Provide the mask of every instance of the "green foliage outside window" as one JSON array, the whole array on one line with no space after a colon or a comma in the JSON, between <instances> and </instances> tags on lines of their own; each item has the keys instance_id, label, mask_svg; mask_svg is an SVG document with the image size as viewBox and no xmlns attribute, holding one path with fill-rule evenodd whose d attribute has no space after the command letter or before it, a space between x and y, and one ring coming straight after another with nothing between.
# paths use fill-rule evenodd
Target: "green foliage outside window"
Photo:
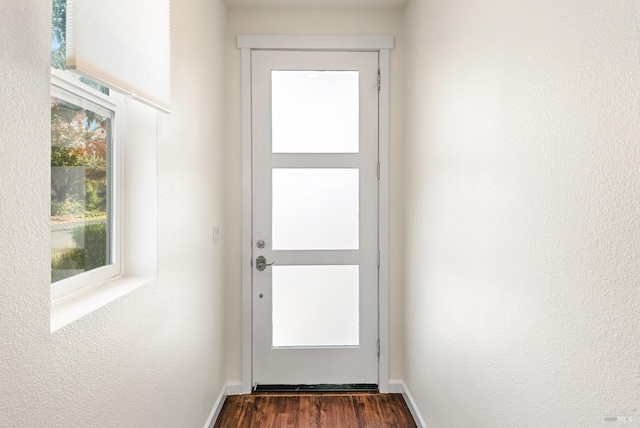
<instances>
[{"instance_id":1,"label":"green foliage outside window","mask_svg":"<svg viewBox=\"0 0 640 428\"><path fill-rule=\"evenodd\" d=\"M72 233L77 248L69 248L52 256L52 282L54 282L76 274L78 270L81 272L88 271L103 266L107 263L107 248L105 244L107 235L107 226L105 222L90 224L75 228Z\"/></svg>"},{"instance_id":2,"label":"green foliage outside window","mask_svg":"<svg viewBox=\"0 0 640 428\"><path fill-rule=\"evenodd\" d=\"M84 244L84 252L83 269L90 270L105 265L106 261L106 223L89 224L74 229L73 234L73 238L77 245Z\"/></svg>"},{"instance_id":3,"label":"green foliage outside window","mask_svg":"<svg viewBox=\"0 0 640 428\"><path fill-rule=\"evenodd\" d=\"M56 69L65 70L66 45L66 0L53 0L52 21L52 38L51 61L51 66Z\"/></svg>"}]
</instances>

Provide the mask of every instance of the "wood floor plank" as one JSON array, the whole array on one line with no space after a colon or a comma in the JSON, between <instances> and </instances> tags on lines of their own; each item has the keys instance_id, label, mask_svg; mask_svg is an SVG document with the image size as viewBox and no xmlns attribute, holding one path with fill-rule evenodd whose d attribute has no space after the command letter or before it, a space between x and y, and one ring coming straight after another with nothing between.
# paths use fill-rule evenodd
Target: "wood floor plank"
<instances>
[{"instance_id":1,"label":"wood floor plank","mask_svg":"<svg viewBox=\"0 0 640 428\"><path fill-rule=\"evenodd\" d=\"M227 397L214 428L379 428L412 428L416 426L401 394L353 393L260 393Z\"/></svg>"},{"instance_id":2,"label":"wood floor plank","mask_svg":"<svg viewBox=\"0 0 640 428\"><path fill-rule=\"evenodd\" d=\"M298 427L320 428L320 406L318 396L310 396L305 399L298 398L298 412L297 419Z\"/></svg>"}]
</instances>

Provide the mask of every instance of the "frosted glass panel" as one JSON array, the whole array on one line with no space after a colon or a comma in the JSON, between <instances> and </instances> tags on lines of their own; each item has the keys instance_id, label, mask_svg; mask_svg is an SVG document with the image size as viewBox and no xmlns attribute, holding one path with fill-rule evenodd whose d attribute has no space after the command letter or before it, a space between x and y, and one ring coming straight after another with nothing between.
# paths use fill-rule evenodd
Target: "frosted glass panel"
<instances>
[{"instance_id":1,"label":"frosted glass panel","mask_svg":"<svg viewBox=\"0 0 640 428\"><path fill-rule=\"evenodd\" d=\"M359 73L355 71L272 71L272 149L274 153L357 153L359 149Z\"/></svg>"},{"instance_id":2,"label":"frosted glass panel","mask_svg":"<svg viewBox=\"0 0 640 428\"><path fill-rule=\"evenodd\" d=\"M358 249L359 226L359 169L277 169L272 170L272 235L273 249L288 250Z\"/></svg>"},{"instance_id":3,"label":"frosted glass panel","mask_svg":"<svg viewBox=\"0 0 640 428\"><path fill-rule=\"evenodd\" d=\"M308 346L357 346L359 342L359 266L273 266L273 347Z\"/></svg>"}]
</instances>

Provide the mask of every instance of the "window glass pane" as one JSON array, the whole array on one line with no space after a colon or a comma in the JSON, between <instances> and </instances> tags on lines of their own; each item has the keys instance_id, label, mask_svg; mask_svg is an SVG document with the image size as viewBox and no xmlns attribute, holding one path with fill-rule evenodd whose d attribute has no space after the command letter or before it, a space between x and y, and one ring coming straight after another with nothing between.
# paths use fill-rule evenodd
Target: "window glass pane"
<instances>
[{"instance_id":1,"label":"window glass pane","mask_svg":"<svg viewBox=\"0 0 640 428\"><path fill-rule=\"evenodd\" d=\"M272 149L274 153L357 153L359 149L359 76L358 71L272 71Z\"/></svg>"},{"instance_id":2,"label":"window glass pane","mask_svg":"<svg viewBox=\"0 0 640 428\"><path fill-rule=\"evenodd\" d=\"M359 266L273 266L273 321L273 347L314 346L357 346L359 342Z\"/></svg>"},{"instance_id":3,"label":"window glass pane","mask_svg":"<svg viewBox=\"0 0 640 428\"><path fill-rule=\"evenodd\" d=\"M354 168L336 169L293 169L274 168L272 172L272 233L273 249L288 250L359 249L359 170Z\"/></svg>"},{"instance_id":4,"label":"window glass pane","mask_svg":"<svg viewBox=\"0 0 640 428\"><path fill-rule=\"evenodd\" d=\"M84 108L52 96L51 102L51 281L55 282L110 263L110 212L111 198L110 183L111 119L88 108Z\"/></svg>"},{"instance_id":5,"label":"window glass pane","mask_svg":"<svg viewBox=\"0 0 640 428\"><path fill-rule=\"evenodd\" d=\"M66 0L53 0L52 21L51 59L51 67L62 70L65 70L66 54Z\"/></svg>"}]
</instances>

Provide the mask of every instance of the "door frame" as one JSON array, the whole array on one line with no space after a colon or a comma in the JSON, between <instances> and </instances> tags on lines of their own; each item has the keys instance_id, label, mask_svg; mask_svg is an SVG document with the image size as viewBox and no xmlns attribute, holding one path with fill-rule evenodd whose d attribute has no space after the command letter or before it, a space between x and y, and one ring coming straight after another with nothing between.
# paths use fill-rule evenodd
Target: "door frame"
<instances>
[{"instance_id":1,"label":"door frame","mask_svg":"<svg viewBox=\"0 0 640 428\"><path fill-rule=\"evenodd\" d=\"M252 231L252 156L251 106L251 50L343 51L348 52L379 52L380 83L378 114L379 114L378 151L380 166L378 209L379 231L378 235L380 256L378 302L380 351L378 369L378 385L381 393L389 393L389 134L389 102L390 92L389 83L390 51L393 47L393 36L284 36L238 35L237 46L241 50L242 68L241 80L242 90L242 259L241 267L242 281L242 379L241 390L244 395L252 392L252 264L253 260Z\"/></svg>"}]
</instances>

